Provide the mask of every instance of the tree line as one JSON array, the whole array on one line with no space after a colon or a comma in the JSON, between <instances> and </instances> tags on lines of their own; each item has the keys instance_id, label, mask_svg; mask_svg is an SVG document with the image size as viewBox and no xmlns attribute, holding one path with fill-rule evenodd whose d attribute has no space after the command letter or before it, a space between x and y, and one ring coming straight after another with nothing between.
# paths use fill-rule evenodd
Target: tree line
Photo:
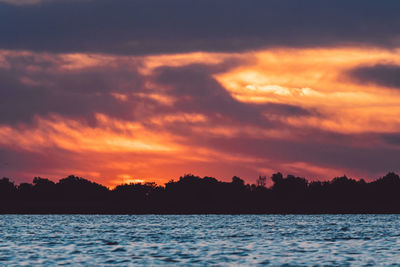
<instances>
[{"instance_id":1,"label":"tree line","mask_svg":"<svg viewBox=\"0 0 400 267\"><path fill-rule=\"evenodd\" d=\"M264 214L274 214L301 213L305 214L328 213L400 213L400 177L395 173L391 172L382 177L370 182L352 179L345 176L335 178L329 181L308 181L304 178L291 175L284 176L280 173L276 173L271 176L272 186L266 187L266 177L260 177L255 184L246 184L241 178L234 176L230 182L224 182L211 177L200 177L189 174L182 176L176 181L171 181L162 186L152 183L123 184L111 189L83 178L72 175L60 180L56 183L46 178L35 177L32 183L23 183L16 185L8 178L0 178L0 213L61 213L114 214L145 214L149 213L170 214L197 214L202 213L235 214L255 213Z\"/></svg>"}]
</instances>

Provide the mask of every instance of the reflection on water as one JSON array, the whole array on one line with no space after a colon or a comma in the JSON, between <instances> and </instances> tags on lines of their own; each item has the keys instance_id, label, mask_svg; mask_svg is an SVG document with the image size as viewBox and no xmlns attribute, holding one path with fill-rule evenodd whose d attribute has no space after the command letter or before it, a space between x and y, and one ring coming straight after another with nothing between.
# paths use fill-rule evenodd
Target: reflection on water
<instances>
[{"instance_id":1,"label":"reflection on water","mask_svg":"<svg viewBox=\"0 0 400 267\"><path fill-rule=\"evenodd\" d=\"M213 264L224 265L284 264L307 265L374 265L383 263L387 265L400 263L400 215L394 215L131 215L0 215L0 265L53 265L57 264L72 265L147 265L151 264L172 265L206 265Z\"/></svg>"}]
</instances>

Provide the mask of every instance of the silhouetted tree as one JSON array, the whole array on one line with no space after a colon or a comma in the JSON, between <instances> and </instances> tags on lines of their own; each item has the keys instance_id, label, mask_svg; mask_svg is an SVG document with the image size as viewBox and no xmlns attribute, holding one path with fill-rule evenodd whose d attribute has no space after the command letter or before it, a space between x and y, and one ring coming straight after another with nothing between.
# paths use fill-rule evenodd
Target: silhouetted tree
<instances>
[{"instance_id":1,"label":"silhouetted tree","mask_svg":"<svg viewBox=\"0 0 400 267\"><path fill-rule=\"evenodd\" d=\"M67 177L62 179L61 179L57 185L56 185L58 196L65 200L74 200L78 201L83 200L102 200L107 197L109 192L108 188L96 183L90 181L83 178L71 175Z\"/></svg>"},{"instance_id":2,"label":"silhouetted tree","mask_svg":"<svg viewBox=\"0 0 400 267\"><path fill-rule=\"evenodd\" d=\"M14 198L16 192L16 188L13 182L10 181L9 178L3 177L4 178L0 179L0 198L3 199L10 199Z\"/></svg>"},{"instance_id":3,"label":"silhouetted tree","mask_svg":"<svg viewBox=\"0 0 400 267\"><path fill-rule=\"evenodd\" d=\"M266 182L267 178L266 176L262 176L260 175L256 182L257 186L261 187L265 187L266 186Z\"/></svg>"},{"instance_id":4,"label":"silhouetted tree","mask_svg":"<svg viewBox=\"0 0 400 267\"><path fill-rule=\"evenodd\" d=\"M232 177L232 182L223 182L211 177L199 177L192 174L186 174L177 181L171 180L163 186L159 186L154 183L141 183L120 185L112 190L83 178L72 175L60 180L56 183L46 178L35 177L32 184L22 183L17 187L7 178L0 179L0 213L357 213L400 213L400 177L392 172L376 180L368 183L364 179L358 180L352 179L345 176L335 178L330 181L314 181L309 183L305 178L289 175L285 177L280 173L276 173L271 176L273 184L270 188L265 187L266 178L260 176L256 185L245 184L244 180L236 176Z\"/></svg>"},{"instance_id":5,"label":"silhouetted tree","mask_svg":"<svg viewBox=\"0 0 400 267\"><path fill-rule=\"evenodd\" d=\"M46 178L36 177L34 177L33 182L33 186L34 198L37 200L49 200L54 199L57 194L55 191L55 183L52 181Z\"/></svg>"}]
</instances>

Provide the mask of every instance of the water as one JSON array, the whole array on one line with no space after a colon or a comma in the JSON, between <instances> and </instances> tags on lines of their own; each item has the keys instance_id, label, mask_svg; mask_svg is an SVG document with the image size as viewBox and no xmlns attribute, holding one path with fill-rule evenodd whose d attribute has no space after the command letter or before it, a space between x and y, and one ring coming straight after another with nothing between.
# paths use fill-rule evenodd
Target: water
<instances>
[{"instance_id":1,"label":"water","mask_svg":"<svg viewBox=\"0 0 400 267\"><path fill-rule=\"evenodd\" d=\"M131 215L0 215L0 266L23 265L116 265L120 266L131 265L255 265L259 264L284 265L381 265L400 264L400 215Z\"/></svg>"}]
</instances>

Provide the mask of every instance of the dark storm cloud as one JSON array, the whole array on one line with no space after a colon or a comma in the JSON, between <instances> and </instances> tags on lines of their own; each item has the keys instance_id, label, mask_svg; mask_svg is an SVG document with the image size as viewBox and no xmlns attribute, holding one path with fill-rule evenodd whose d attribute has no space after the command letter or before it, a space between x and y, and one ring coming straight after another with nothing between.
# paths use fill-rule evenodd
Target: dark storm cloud
<instances>
[{"instance_id":1,"label":"dark storm cloud","mask_svg":"<svg viewBox=\"0 0 400 267\"><path fill-rule=\"evenodd\" d=\"M255 0L251 1L233 0L206 0L198 1L176 0L91 0L71 1L60 0L56 1L45 1L38 4L24 5L13 5L9 3L0 3L0 49L23 49L39 51L66 52L96 52L130 54L139 54L196 51L239 51L269 46L328 46L346 44L358 44L384 46L396 46L400 44L400 18L398 14L400 4L398 0L377 1L373 0L340 0L332 1L310 0Z\"/></svg>"},{"instance_id":2,"label":"dark storm cloud","mask_svg":"<svg viewBox=\"0 0 400 267\"><path fill-rule=\"evenodd\" d=\"M0 68L0 123L28 122L36 115L44 116L53 113L86 119L91 119L94 113L99 112L118 117L127 118L131 116L133 102L123 104L110 94L115 93L133 93L143 89L141 77L132 67L125 71L123 67L119 68L94 67L82 69L75 71L67 71L59 72L50 70L57 67L54 62L43 60L39 63L35 57L27 56L8 57L9 68ZM38 67L36 71L28 71L31 66Z\"/></svg>"},{"instance_id":3,"label":"dark storm cloud","mask_svg":"<svg viewBox=\"0 0 400 267\"><path fill-rule=\"evenodd\" d=\"M373 66L362 66L354 69L349 72L350 77L357 79L360 83L371 83L383 86L395 88L400 89L400 66L391 64L378 64Z\"/></svg>"}]
</instances>

